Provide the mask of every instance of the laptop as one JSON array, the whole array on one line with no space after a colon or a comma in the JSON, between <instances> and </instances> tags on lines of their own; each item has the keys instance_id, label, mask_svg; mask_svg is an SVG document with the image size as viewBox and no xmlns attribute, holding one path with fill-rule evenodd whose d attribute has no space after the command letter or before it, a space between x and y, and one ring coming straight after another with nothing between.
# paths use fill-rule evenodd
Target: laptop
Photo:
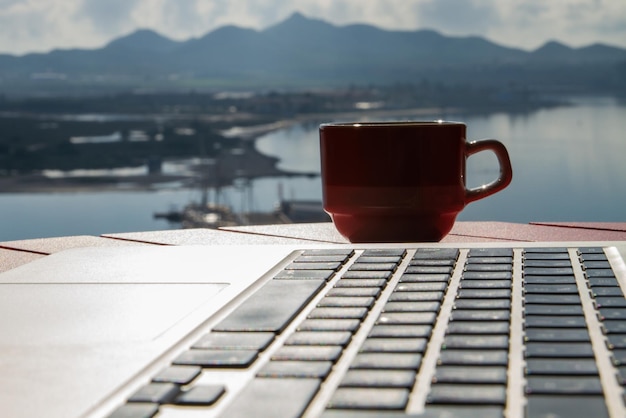
<instances>
[{"instance_id":1,"label":"laptop","mask_svg":"<svg viewBox=\"0 0 626 418\"><path fill-rule=\"evenodd\" d=\"M63 251L0 274L0 413L8 417L309 417L337 418L360 417L488 418L493 417L626 417L623 386L626 382L626 243L558 243L413 244L285 246L280 245L81 248Z\"/></svg>"}]
</instances>

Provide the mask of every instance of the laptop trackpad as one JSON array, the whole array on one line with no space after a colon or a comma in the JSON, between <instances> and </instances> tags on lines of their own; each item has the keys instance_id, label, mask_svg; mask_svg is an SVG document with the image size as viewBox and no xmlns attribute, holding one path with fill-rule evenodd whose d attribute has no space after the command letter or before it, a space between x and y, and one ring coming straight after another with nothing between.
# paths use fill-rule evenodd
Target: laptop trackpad
<instances>
[{"instance_id":1,"label":"laptop trackpad","mask_svg":"<svg viewBox=\"0 0 626 418\"><path fill-rule=\"evenodd\" d=\"M36 286L29 284L5 284L0 295L0 317L4 319L3 331L0 335L0 345L23 345L27 342L40 346L108 344L118 342L128 343L153 340L164 334L182 320L190 316L229 284L217 283L206 284L196 283L154 283L134 284L112 283L73 284L51 283Z\"/></svg>"}]
</instances>

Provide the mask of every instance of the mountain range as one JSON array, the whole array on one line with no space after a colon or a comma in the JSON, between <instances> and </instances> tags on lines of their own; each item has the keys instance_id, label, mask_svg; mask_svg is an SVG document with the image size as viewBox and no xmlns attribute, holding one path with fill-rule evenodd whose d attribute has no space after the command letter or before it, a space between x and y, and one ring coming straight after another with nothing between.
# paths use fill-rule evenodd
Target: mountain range
<instances>
[{"instance_id":1,"label":"mountain range","mask_svg":"<svg viewBox=\"0 0 626 418\"><path fill-rule=\"evenodd\" d=\"M19 86L47 83L73 84L106 83L138 83L194 85L192 81L208 85L283 86L295 85L326 86L350 83L387 83L433 81L438 82L480 84L512 84L550 88L572 88L626 91L626 49L600 44L579 48L572 48L557 42L549 42L534 51L506 47L477 36L459 37L446 36L431 30L399 31L385 30L365 24L338 26L295 13L282 22L260 31L233 26L223 26L201 37L183 41L174 41L151 30L140 30L114 40L102 48L57 50L47 53L34 53L20 56L0 54L0 92Z\"/></svg>"}]
</instances>

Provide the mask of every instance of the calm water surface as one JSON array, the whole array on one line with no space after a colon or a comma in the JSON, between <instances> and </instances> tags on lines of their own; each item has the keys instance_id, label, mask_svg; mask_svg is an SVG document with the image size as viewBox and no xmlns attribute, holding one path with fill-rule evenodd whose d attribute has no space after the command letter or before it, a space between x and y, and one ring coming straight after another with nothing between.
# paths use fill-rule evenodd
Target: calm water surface
<instances>
[{"instance_id":1,"label":"calm water surface","mask_svg":"<svg viewBox=\"0 0 626 418\"><path fill-rule=\"evenodd\" d=\"M464 121L468 126L468 139L497 138L507 146L512 160L514 179L511 185L500 193L469 205L459 216L460 220L525 222L534 221L626 221L626 106L608 98L582 98L575 101L575 105L541 110L525 114L496 113L484 116L436 115L431 117ZM44 237L171 229L179 227L153 217L153 213L182 208L186 204L199 198L198 193L188 190L163 190L156 192L117 192L46 194L0 194L0 241ZM288 199L322 199L319 178L303 178L256 179L250 193L235 188L225 189L220 199L235 209L271 211L281 195ZM307 172L319 170L319 153L317 125L296 126L262 136L257 143L259 150L281 158L280 167L286 170ZM474 156L469 159L467 177L471 187L493 180L498 174L496 158L488 153Z\"/></svg>"}]
</instances>

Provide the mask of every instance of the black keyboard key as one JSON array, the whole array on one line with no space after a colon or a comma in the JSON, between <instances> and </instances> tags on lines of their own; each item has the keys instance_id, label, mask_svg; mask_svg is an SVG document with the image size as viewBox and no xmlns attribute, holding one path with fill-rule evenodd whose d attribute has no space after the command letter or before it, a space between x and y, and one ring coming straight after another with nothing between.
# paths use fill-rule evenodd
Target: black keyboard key
<instances>
[{"instance_id":1,"label":"black keyboard key","mask_svg":"<svg viewBox=\"0 0 626 418\"><path fill-rule=\"evenodd\" d=\"M622 348L626 348L626 335L624 334L609 334L611 335L607 335L607 346L611 349Z\"/></svg>"},{"instance_id":2,"label":"black keyboard key","mask_svg":"<svg viewBox=\"0 0 626 418\"><path fill-rule=\"evenodd\" d=\"M447 418L451 417L468 418L502 418L504 414L502 406L455 405L439 405L433 404L431 405L426 405L424 418Z\"/></svg>"},{"instance_id":3,"label":"black keyboard key","mask_svg":"<svg viewBox=\"0 0 626 418\"><path fill-rule=\"evenodd\" d=\"M513 257L513 250L508 248L472 248L469 252L468 257Z\"/></svg>"},{"instance_id":4,"label":"black keyboard key","mask_svg":"<svg viewBox=\"0 0 626 418\"><path fill-rule=\"evenodd\" d=\"M455 302L455 309L485 309L489 310L500 309L510 309L511 301L508 299L457 299Z\"/></svg>"},{"instance_id":5,"label":"black keyboard key","mask_svg":"<svg viewBox=\"0 0 626 418\"><path fill-rule=\"evenodd\" d=\"M508 363L508 351L504 350L464 350L448 349L442 351L438 363L442 365L473 365L480 366L484 365L495 366L506 366Z\"/></svg>"},{"instance_id":6,"label":"black keyboard key","mask_svg":"<svg viewBox=\"0 0 626 418\"><path fill-rule=\"evenodd\" d=\"M338 346L283 346L274 353L271 358L272 360L281 361L330 361L335 362L342 355L342 347Z\"/></svg>"},{"instance_id":7,"label":"black keyboard key","mask_svg":"<svg viewBox=\"0 0 626 418\"><path fill-rule=\"evenodd\" d=\"M530 328L526 330L526 340L530 342L589 342L590 338L587 329L570 329L548 328Z\"/></svg>"},{"instance_id":8,"label":"black keyboard key","mask_svg":"<svg viewBox=\"0 0 626 418\"><path fill-rule=\"evenodd\" d=\"M384 410L403 410L408 403L409 391L403 388L354 388L340 387L335 392L328 406L331 409Z\"/></svg>"},{"instance_id":9,"label":"black keyboard key","mask_svg":"<svg viewBox=\"0 0 626 418\"><path fill-rule=\"evenodd\" d=\"M474 383L506 384L507 380L507 371L506 367L498 366L483 366L479 367L473 366L440 366L436 368L432 383Z\"/></svg>"},{"instance_id":10,"label":"black keyboard key","mask_svg":"<svg viewBox=\"0 0 626 418\"><path fill-rule=\"evenodd\" d=\"M468 268L473 265L488 264L493 264L508 265L510 271L512 266L513 258L511 257L489 257L485 256L485 257L476 256L468 258L466 268Z\"/></svg>"},{"instance_id":11,"label":"black keyboard key","mask_svg":"<svg viewBox=\"0 0 626 418\"><path fill-rule=\"evenodd\" d=\"M264 365L257 374L257 377L286 378L294 377L297 378L316 378L325 379L331 371L333 363L330 361L271 361Z\"/></svg>"},{"instance_id":12,"label":"black keyboard key","mask_svg":"<svg viewBox=\"0 0 626 418\"><path fill-rule=\"evenodd\" d=\"M622 308L626 308L626 298L622 297L596 297L595 300L598 307L605 307Z\"/></svg>"},{"instance_id":13,"label":"black keyboard key","mask_svg":"<svg viewBox=\"0 0 626 418\"><path fill-rule=\"evenodd\" d=\"M351 270L346 272L342 275L342 279L361 279L365 281L366 279L381 280L386 281L390 279L393 274L393 271L388 271L380 270L382 271L375 270L367 271L363 270L359 271Z\"/></svg>"},{"instance_id":14,"label":"black keyboard key","mask_svg":"<svg viewBox=\"0 0 626 418\"><path fill-rule=\"evenodd\" d=\"M287 280L321 280L328 281L334 276L335 272L334 270L282 270L274 276L274 279Z\"/></svg>"},{"instance_id":15,"label":"black keyboard key","mask_svg":"<svg viewBox=\"0 0 626 418\"><path fill-rule=\"evenodd\" d=\"M468 384L436 384L431 387L431 391L427 396L427 403L455 404L504 405L506 396L506 387L502 385Z\"/></svg>"},{"instance_id":16,"label":"black keyboard key","mask_svg":"<svg viewBox=\"0 0 626 418\"><path fill-rule=\"evenodd\" d=\"M569 276L574 274L572 267L524 267L524 274L536 276Z\"/></svg>"},{"instance_id":17,"label":"black keyboard key","mask_svg":"<svg viewBox=\"0 0 626 418\"><path fill-rule=\"evenodd\" d=\"M384 288L388 281L384 278L346 278L348 271L335 285L336 288L353 287L373 287ZM353 274L349 276L354 276Z\"/></svg>"},{"instance_id":18,"label":"black keyboard key","mask_svg":"<svg viewBox=\"0 0 626 418\"><path fill-rule=\"evenodd\" d=\"M375 325L371 330L369 336L375 338L429 338L433 327L427 325Z\"/></svg>"},{"instance_id":19,"label":"black keyboard key","mask_svg":"<svg viewBox=\"0 0 626 418\"><path fill-rule=\"evenodd\" d=\"M594 355L591 343L587 342L549 343L530 342L526 344L525 356L528 358L593 358Z\"/></svg>"},{"instance_id":20,"label":"black keyboard key","mask_svg":"<svg viewBox=\"0 0 626 418\"><path fill-rule=\"evenodd\" d=\"M596 364L595 359L536 359L532 358L526 360L526 372L528 376L537 375L543 375L556 376L558 375L573 376L598 375L598 370Z\"/></svg>"},{"instance_id":21,"label":"black keyboard key","mask_svg":"<svg viewBox=\"0 0 626 418\"><path fill-rule=\"evenodd\" d=\"M139 402L163 404L172 402L175 397L180 393L180 386L172 383L150 383L138 389L128 400L128 402Z\"/></svg>"},{"instance_id":22,"label":"black keyboard key","mask_svg":"<svg viewBox=\"0 0 626 418\"><path fill-rule=\"evenodd\" d=\"M602 247L579 247L579 252L584 255L595 254L602 254L604 257L604 251Z\"/></svg>"},{"instance_id":23,"label":"black keyboard key","mask_svg":"<svg viewBox=\"0 0 626 418\"><path fill-rule=\"evenodd\" d=\"M451 318L452 321L508 321L510 318L510 310L487 310L461 309L457 309L452 311Z\"/></svg>"},{"instance_id":24,"label":"black keyboard key","mask_svg":"<svg viewBox=\"0 0 626 418\"><path fill-rule=\"evenodd\" d=\"M419 248L416 252L412 258L416 260L421 259L449 259L456 260L459 254L459 250L455 248L443 248L431 249Z\"/></svg>"},{"instance_id":25,"label":"black keyboard key","mask_svg":"<svg viewBox=\"0 0 626 418\"><path fill-rule=\"evenodd\" d=\"M360 348L360 352L384 352L388 353L397 352L422 353L425 351L428 340L424 338L374 338L370 337L365 340Z\"/></svg>"},{"instance_id":26,"label":"black keyboard key","mask_svg":"<svg viewBox=\"0 0 626 418\"><path fill-rule=\"evenodd\" d=\"M298 331L347 331L354 333L360 326L361 322L357 319L307 319L298 326Z\"/></svg>"},{"instance_id":27,"label":"black keyboard key","mask_svg":"<svg viewBox=\"0 0 626 418\"><path fill-rule=\"evenodd\" d=\"M400 283L429 282L437 282L448 283L451 278L451 274L403 274L400 278Z\"/></svg>"},{"instance_id":28,"label":"black keyboard key","mask_svg":"<svg viewBox=\"0 0 626 418\"><path fill-rule=\"evenodd\" d=\"M193 365L205 368L245 368L251 365L257 358L258 352L254 350L223 350L201 349L191 349L184 352L175 359L173 363L176 365Z\"/></svg>"},{"instance_id":29,"label":"black keyboard key","mask_svg":"<svg viewBox=\"0 0 626 418\"><path fill-rule=\"evenodd\" d=\"M404 273L411 274L442 274L451 275L453 272L453 268L448 266L421 266L416 265L412 266L408 266Z\"/></svg>"},{"instance_id":30,"label":"black keyboard key","mask_svg":"<svg viewBox=\"0 0 626 418\"><path fill-rule=\"evenodd\" d=\"M202 368L195 366L169 366L153 377L152 381L155 382L165 383L167 382L181 385L185 385L193 381L196 377L200 375Z\"/></svg>"},{"instance_id":31,"label":"black keyboard key","mask_svg":"<svg viewBox=\"0 0 626 418\"><path fill-rule=\"evenodd\" d=\"M368 310L367 308L357 307L346 308L338 307L322 307L313 309L307 318L310 319L362 319L367 316Z\"/></svg>"},{"instance_id":32,"label":"black keyboard key","mask_svg":"<svg viewBox=\"0 0 626 418\"><path fill-rule=\"evenodd\" d=\"M578 397L563 395L532 395L528 397L528 402L526 408L526 418L533 418L609 418L608 411L605 404L604 397L598 396L582 396Z\"/></svg>"},{"instance_id":33,"label":"black keyboard key","mask_svg":"<svg viewBox=\"0 0 626 418\"><path fill-rule=\"evenodd\" d=\"M509 344L509 339L507 335L490 335L486 336L480 335L447 335L444 340L442 349L507 349Z\"/></svg>"},{"instance_id":34,"label":"black keyboard key","mask_svg":"<svg viewBox=\"0 0 626 418\"><path fill-rule=\"evenodd\" d=\"M585 269L585 274L587 278L611 278L615 277L613 271L610 269Z\"/></svg>"},{"instance_id":35,"label":"black keyboard key","mask_svg":"<svg viewBox=\"0 0 626 418\"><path fill-rule=\"evenodd\" d=\"M439 267L443 267L445 266L450 267L454 267L457 261L450 259L412 259L409 263L410 266L422 266Z\"/></svg>"},{"instance_id":36,"label":"black keyboard key","mask_svg":"<svg viewBox=\"0 0 626 418\"><path fill-rule=\"evenodd\" d=\"M606 334L626 334L626 321L622 320L605 320L603 323L603 328Z\"/></svg>"},{"instance_id":37,"label":"black keyboard key","mask_svg":"<svg viewBox=\"0 0 626 418\"><path fill-rule=\"evenodd\" d=\"M370 308L375 302L375 298L370 296L354 296L350 297L344 296L326 296L319 301L317 307L361 307Z\"/></svg>"},{"instance_id":38,"label":"black keyboard key","mask_svg":"<svg viewBox=\"0 0 626 418\"><path fill-rule=\"evenodd\" d=\"M544 295L549 294L555 294L559 295L568 294L578 295L578 288L576 284L526 284L523 291L527 294L540 294Z\"/></svg>"},{"instance_id":39,"label":"black keyboard key","mask_svg":"<svg viewBox=\"0 0 626 418\"><path fill-rule=\"evenodd\" d=\"M330 345L345 346L350 342L352 335L350 332L344 331L340 332L328 331L324 332L318 331L298 331L289 336L284 345L308 345L312 346L325 345Z\"/></svg>"},{"instance_id":40,"label":"black keyboard key","mask_svg":"<svg viewBox=\"0 0 626 418\"><path fill-rule=\"evenodd\" d=\"M330 297L366 297L364 296L378 298L382 290L378 287L336 287L328 291L327 296Z\"/></svg>"},{"instance_id":41,"label":"black keyboard key","mask_svg":"<svg viewBox=\"0 0 626 418\"><path fill-rule=\"evenodd\" d=\"M610 269L612 268L609 262L607 261L590 261L584 260L584 265L586 269Z\"/></svg>"},{"instance_id":42,"label":"black keyboard key","mask_svg":"<svg viewBox=\"0 0 626 418\"><path fill-rule=\"evenodd\" d=\"M293 262L285 267L285 270L325 270L336 271L340 269L343 263L341 262L309 262L303 263L297 262Z\"/></svg>"},{"instance_id":43,"label":"black keyboard key","mask_svg":"<svg viewBox=\"0 0 626 418\"><path fill-rule=\"evenodd\" d=\"M460 288L465 289L511 289L511 280L465 280L461 282Z\"/></svg>"},{"instance_id":44,"label":"black keyboard key","mask_svg":"<svg viewBox=\"0 0 626 418\"><path fill-rule=\"evenodd\" d=\"M349 369L341 382L340 386L345 387L375 387L404 388L411 389L415 382L416 371L410 370L376 370L354 369Z\"/></svg>"},{"instance_id":45,"label":"black keyboard key","mask_svg":"<svg viewBox=\"0 0 626 418\"><path fill-rule=\"evenodd\" d=\"M526 285L537 285L562 284L575 284L576 282L575 276L537 276L525 275L523 279Z\"/></svg>"},{"instance_id":46,"label":"black keyboard key","mask_svg":"<svg viewBox=\"0 0 626 418\"><path fill-rule=\"evenodd\" d=\"M466 272L510 272L512 269L512 265L508 264L468 264L464 267Z\"/></svg>"},{"instance_id":47,"label":"black keyboard key","mask_svg":"<svg viewBox=\"0 0 626 418\"><path fill-rule=\"evenodd\" d=\"M338 262L343 264L348 258L347 256L339 254L312 255L304 255L304 254L297 257L293 262L299 263L303 262L314 263L320 263L320 262L324 263L331 262L331 263Z\"/></svg>"},{"instance_id":48,"label":"black keyboard key","mask_svg":"<svg viewBox=\"0 0 626 418\"><path fill-rule=\"evenodd\" d=\"M480 298L487 299L505 299L511 297L511 289L459 289L458 296L460 298L465 298L476 299Z\"/></svg>"},{"instance_id":49,"label":"black keyboard key","mask_svg":"<svg viewBox=\"0 0 626 418\"><path fill-rule=\"evenodd\" d=\"M441 301L443 298L443 292L395 292L390 296L389 301L394 302L412 302L435 301Z\"/></svg>"},{"instance_id":50,"label":"black keyboard key","mask_svg":"<svg viewBox=\"0 0 626 418\"><path fill-rule=\"evenodd\" d=\"M509 335L509 322L505 321L454 321L449 323L446 333L450 335L461 334L476 334L491 335L500 334Z\"/></svg>"},{"instance_id":51,"label":"black keyboard key","mask_svg":"<svg viewBox=\"0 0 626 418\"><path fill-rule=\"evenodd\" d=\"M350 249L338 248L321 248L319 249L309 249L303 252L302 255L342 255L346 257L350 257L354 254L354 250Z\"/></svg>"},{"instance_id":52,"label":"black keyboard key","mask_svg":"<svg viewBox=\"0 0 626 418\"><path fill-rule=\"evenodd\" d=\"M571 262L569 258L565 259L559 260L528 259L524 260L524 267L533 267L546 268L571 267Z\"/></svg>"},{"instance_id":53,"label":"black keyboard key","mask_svg":"<svg viewBox=\"0 0 626 418\"><path fill-rule=\"evenodd\" d=\"M361 262L360 263L358 259L354 264L350 266L349 271L376 271L393 272L397 267L397 263L381 263Z\"/></svg>"},{"instance_id":54,"label":"black keyboard key","mask_svg":"<svg viewBox=\"0 0 626 418\"><path fill-rule=\"evenodd\" d=\"M617 374L617 379L619 384L623 386L626 386L626 366L618 366L617 369L618 373Z\"/></svg>"},{"instance_id":55,"label":"black keyboard key","mask_svg":"<svg viewBox=\"0 0 626 418\"><path fill-rule=\"evenodd\" d=\"M371 353L367 352L357 354L351 364L351 369L365 369L406 370L417 370L421 363L422 355L418 353Z\"/></svg>"},{"instance_id":56,"label":"black keyboard key","mask_svg":"<svg viewBox=\"0 0 626 418\"><path fill-rule=\"evenodd\" d=\"M225 386L216 384L209 385L205 384L206 385L196 385L189 389L183 392L176 398L175 403L179 405L202 406L207 406L212 405L220 399L225 394L226 390Z\"/></svg>"},{"instance_id":57,"label":"black keyboard key","mask_svg":"<svg viewBox=\"0 0 626 418\"><path fill-rule=\"evenodd\" d=\"M528 328L586 328L586 322L584 316L559 316L549 315L545 316L541 315L533 315L525 317L525 326Z\"/></svg>"},{"instance_id":58,"label":"black keyboard key","mask_svg":"<svg viewBox=\"0 0 626 418\"><path fill-rule=\"evenodd\" d=\"M612 351L611 356L614 365L617 366L626 365L626 349L616 349Z\"/></svg>"},{"instance_id":59,"label":"black keyboard key","mask_svg":"<svg viewBox=\"0 0 626 418\"><path fill-rule=\"evenodd\" d=\"M581 303L580 297L577 295L553 295L531 294L525 294L525 302L528 304L536 304L559 305L580 305Z\"/></svg>"},{"instance_id":60,"label":"black keyboard key","mask_svg":"<svg viewBox=\"0 0 626 418\"><path fill-rule=\"evenodd\" d=\"M626 309L622 308L603 308L599 310L599 314L602 319L625 320L626 320Z\"/></svg>"},{"instance_id":61,"label":"black keyboard key","mask_svg":"<svg viewBox=\"0 0 626 418\"><path fill-rule=\"evenodd\" d=\"M158 405L150 403L128 403L121 406L114 411L108 418L152 418L157 414L158 410Z\"/></svg>"},{"instance_id":62,"label":"black keyboard key","mask_svg":"<svg viewBox=\"0 0 626 418\"><path fill-rule=\"evenodd\" d=\"M263 331L280 333L301 310L319 291L325 282L321 280L271 280L252 295L223 320L214 327L214 331Z\"/></svg>"},{"instance_id":63,"label":"black keyboard key","mask_svg":"<svg viewBox=\"0 0 626 418\"><path fill-rule=\"evenodd\" d=\"M380 248L376 249L365 249L361 256L397 256L404 257L406 254L406 250L398 248Z\"/></svg>"},{"instance_id":64,"label":"black keyboard key","mask_svg":"<svg viewBox=\"0 0 626 418\"><path fill-rule=\"evenodd\" d=\"M581 305L559 305L537 304L531 304L527 303L524 310L526 316L537 315L545 315L556 316L560 315L571 316L583 316L583 310Z\"/></svg>"},{"instance_id":65,"label":"black keyboard key","mask_svg":"<svg viewBox=\"0 0 626 418\"><path fill-rule=\"evenodd\" d=\"M537 376L528 376L527 381L526 392L530 394L544 394L551 395L566 394L578 396L585 395L602 395L603 391L599 377L578 376L577 378L550 376L551 377Z\"/></svg>"},{"instance_id":66,"label":"black keyboard key","mask_svg":"<svg viewBox=\"0 0 626 418\"><path fill-rule=\"evenodd\" d=\"M433 291L444 291L447 287L447 283L443 282L412 282L410 283L401 283L397 285L394 291L399 292L410 292Z\"/></svg>"},{"instance_id":67,"label":"black keyboard key","mask_svg":"<svg viewBox=\"0 0 626 418\"><path fill-rule=\"evenodd\" d=\"M390 263L396 265L402 260L402 256L392 255L384 255L374 256L362 255L357 259L355 264L358 263L370 263L383 264Z\"/></svg>"},{"instance_id":68,"label":"black keyboard key","mask_svg":"<svg viewBox=\"0 0 626 418\"><path fill-rule=\"evenodd\" d=\"M377 321L377 324L388 324L411 325L433 325L436 319L436 313L430 312L382 312Z\"/></svg>"},{"instance_id":69,"label":"black keyboard key","mask_svg":"<svg viewBox=\"0 0 626 418\"><path fill-rule=\"evenodd\" d=\"M383 312L439 312L440 307L441 303L437 301L427 301L423 302L388 302L384 305Z\"/></svg>"},{"instance_id":70,"label":"black keyboard key","mask_svg":"<svg viewBox=\"0 0 626 418\"><path fill-rule=\"evenodd\" d=\"M589 283L592 288L601 287L618 287L619 285L616 279L615 278L607 277L600 277L598 278L590 278L588 279Z\"/></svg>"},{"instance_id":71,"label":"black keyboard key","mask_svg":"<svg viewBox=\"0 0 626 418\"><path fill-rule=\"evenodd\" d=\"M463 273L463 280L503 280L508 281L512 280L512 271L497 271L493 272L487 271L483 272L479 271L467 271Z\"/></svg>"},{"instance_id":72,"label":"black keyboard key","mask_svg":"<svg viewBox=\"0 0 626 418\"><path fill-rule=\"evenodd\" d=\"M255 378L245 387L239 395L226 409L220 416L231 418L293 418L300 417L318 391L320 384L320 380L311 378L282 378L278 379L270 378Z\"/></svg>"},{"instance_id":73,"label":"black keyboard key","mask_svg":"<svg viewBox=\"0 0 626 418\"><path fill-rule=\"evenodd\" d=\"M566 252L562 252L548 253L550 252L542 253L538 252L536 253L532 253L526 252L524 256L525 260L570 260L569 254Z\"/></svg>"},{"instance_id":74,"label":"black keyboard key","mask_svg":"<svg viewBox=\"0 0 626 418\"><path fill-rule=\"evenodd\" d=\"M203 336L198 342L193 345L194 348L211 349L221 349L226 350L230 349L251 350L262 351L270 345L276 334L269 332L212 332Z\"/></svg>"},{"instance_id":75,"label":"black keyboard key","mask_svg":"<svg viewBox=\"0 0 626 418\"><path fill-rule=\"evenodd\" d=\"M619 287L597 287L592 289L592 291L593 297L606 296L621 296L623 297L624 295L621 288Z\"/></svg>"},{"instance_id":76,"label":"black keyboard key","mask_svg":"<svg viewBox=\"0 0 626 418\"><path fill-rule=\"evenodd\" d=\"M504 414L502 406L453 405L449 405L427 404L423 414L416 415L404 413L403 411L361 410L355 410L327 409L319 418L502 418Z\"/></svg>"}]
</instances>

